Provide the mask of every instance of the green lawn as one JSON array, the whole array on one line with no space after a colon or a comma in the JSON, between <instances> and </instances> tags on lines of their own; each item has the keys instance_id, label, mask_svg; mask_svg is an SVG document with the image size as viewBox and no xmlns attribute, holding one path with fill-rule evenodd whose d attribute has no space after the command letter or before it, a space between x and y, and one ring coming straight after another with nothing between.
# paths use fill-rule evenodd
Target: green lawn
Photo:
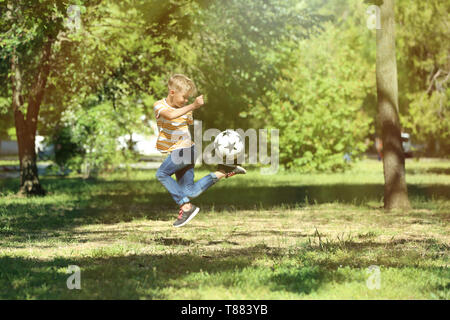
<instances>
[{"instance_id":1,"label":"green lawn","mask_svg":"<svg viewBox=\"0 0 450 320\"><path fill-rule=\"evenodd\" d=\"M168 194L155 178L155 171L134 172L130 179L119 173L93 180L83 180L78 177L61 178L45 177L41 181L50 194L44 198L20 198L14 195L18 187L18 179L0 180L0 298L5 299L450 299L449 247L450 243L450 161L407 161L407 180L413 211L385 213L382 209L383 179L381 162L366 159L346 174L305 174L282 172L274 176L260 175L258 170L252 170L245 176L237 176L221 181L193 202L203 209L193 221L180 229L171 227L177 216L177 208ZM78 265L81 270L81 290L69 290L66 285L68 265ZM379 289L368 286L367 281L375 279L368 266L377 266L379 270ZM196 180L208 172L198 170Z\"/></svg>"}]
</instances>

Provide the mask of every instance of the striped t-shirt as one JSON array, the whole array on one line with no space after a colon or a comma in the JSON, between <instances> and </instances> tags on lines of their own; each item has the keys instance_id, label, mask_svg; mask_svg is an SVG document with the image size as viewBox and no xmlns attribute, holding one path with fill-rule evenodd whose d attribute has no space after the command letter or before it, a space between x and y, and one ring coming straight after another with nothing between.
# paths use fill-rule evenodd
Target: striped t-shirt
<instances>
[{"instance_id":1,"label":"striped t-shirt","mask_svg":"<svg viewBox=\"0 0 450 320\"><path fill-rule=\"evenodd\" d=\"M193 124L192 110L184 115L174 119L169 120L160 115L160 112L165 109L176 110L176 108L169 106L165 99L163 99L155 102L154 107L155 116L157 120L157 124L159 133L156 145L157 150L163 153L169 153L176 149L190 147L194 144L191 139L191 136L189 130L188 125Z\"/></svg>"}]
</instances>

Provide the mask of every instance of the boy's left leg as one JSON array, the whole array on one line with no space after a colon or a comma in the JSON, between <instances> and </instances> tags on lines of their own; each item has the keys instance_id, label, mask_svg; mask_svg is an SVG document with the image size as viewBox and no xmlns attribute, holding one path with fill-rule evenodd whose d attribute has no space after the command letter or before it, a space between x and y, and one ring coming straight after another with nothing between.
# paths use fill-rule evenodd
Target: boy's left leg
<instances>
[{"instance_id":1,"label":"boy's left leg","mask_svg":"<svg viewBox=\"0 0 450 320\"><path fill-rule=\"evenodd\" d=\"M219 164L216 172L212 172L194 183L194 165L199 154L195 148L191 148L192 164L179 170L180 171L175 172L177 181L180 186L183 190L185 196L189 198L193 198L197 197L217 182L222 178L227 178L232 176L236 174L245 174L247 170L237 165L229 165Z\"/></svg>"},{"instance_id":2,"label":"boy's left leg","mask_svg":"<svg viewBox=\"0 0 450 320\"><path fill-rule=\"evenodd\" d=\"M177 181L180 186L184 191L184 195L189 198L193 198L197 197L213 185L219 180L215 173L211 173L205 176L196 182L194 184L194 169L193 165L188 167L175 173L176 175Z\"/></svg>"}]
</instances>

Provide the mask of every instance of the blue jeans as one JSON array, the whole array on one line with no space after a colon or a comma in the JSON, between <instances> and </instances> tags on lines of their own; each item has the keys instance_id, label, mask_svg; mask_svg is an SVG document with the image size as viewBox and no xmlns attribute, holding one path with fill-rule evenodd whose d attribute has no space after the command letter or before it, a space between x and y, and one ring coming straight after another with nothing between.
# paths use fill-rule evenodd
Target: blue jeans
<instances>
[{"instance_id":1,"label":"blue jeans","mask_svg":"<svg viewBox=\"0 0 450 320\"><path fill-rule=\"evenodd\" d=\"M190 198L194 198L198 196L218 181L217 176L212 172L194 183L194 171L195 159L197 159L198 153L193 145L192 147L173 150L163 162L155 174L157 178L169 192L175 202L179 205L190 202ZM175 181L171 176L175 173L177 181Z\"/></svg>"}]
</instances>

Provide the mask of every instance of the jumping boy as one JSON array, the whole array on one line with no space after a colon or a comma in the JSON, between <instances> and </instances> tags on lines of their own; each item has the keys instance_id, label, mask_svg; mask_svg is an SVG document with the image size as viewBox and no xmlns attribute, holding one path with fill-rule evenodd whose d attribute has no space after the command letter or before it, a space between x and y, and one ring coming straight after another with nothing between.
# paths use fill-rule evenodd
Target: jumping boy
<instances>
[{"instance_id":1,"label":"jumping boy","mask_svg":"<svg viewBox=\"0 0 450 320\"><path fill-rule=\"evenodd\" d=\"M230 177L236 174L245 174L246 170L240 166L219 164L216 172L212 172L194 183L194 167L198 154L189 132L188 125L193 125L193 110L197 109L204 105L203 95L198 96L193 103L185 106L189 98L195 94L196 88L192 80L182 74L174 74L168 82L168 96L164 99L158 101L153 105L159 133L156 145L157 150L168 155L156 172L156 177L168 191L174 200L180 207L178 219L172 224L176 227L181 227L193 219L200 209L191 203L190 199L198 196L221 179ZM180 161L178 160L189 158L189 161ZM171 176L176 175L176 182Z\"/></svg>"}]
</instances>

